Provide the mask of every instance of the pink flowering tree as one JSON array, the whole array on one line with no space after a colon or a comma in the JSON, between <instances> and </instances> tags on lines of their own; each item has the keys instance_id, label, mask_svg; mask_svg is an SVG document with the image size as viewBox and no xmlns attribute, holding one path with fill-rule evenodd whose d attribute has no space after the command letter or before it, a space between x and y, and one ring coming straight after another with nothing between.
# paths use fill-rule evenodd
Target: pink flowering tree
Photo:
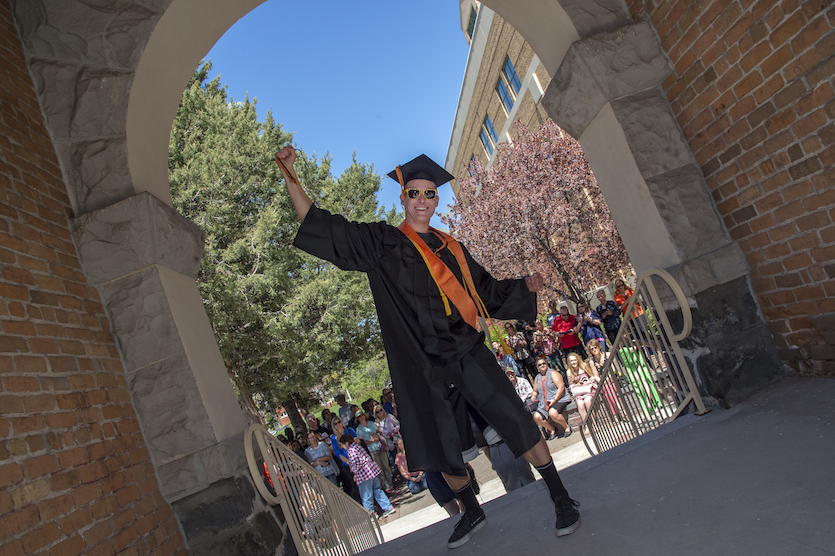
<instances>
[{"instance_id":1,"label":"pink flowering tree","mask_svg":"<svg viewBox=\"0 0 835 556\"><path fill-rule=\"evenodd\" d=\"M441 218L452 234L466 245L476 259L497 278L528 275L538 271L544 275L546 286L540 298L542 312L553 297L578 301L588 289L610 282L616 275L631 271L629 260L599 187L579 143L551 121L547 121L536 131L517 123L518 136L514 143L501 143L493 165L485 170L477 159L457 179L460 189L450 213Z\"/></svg>"}]
</instances>

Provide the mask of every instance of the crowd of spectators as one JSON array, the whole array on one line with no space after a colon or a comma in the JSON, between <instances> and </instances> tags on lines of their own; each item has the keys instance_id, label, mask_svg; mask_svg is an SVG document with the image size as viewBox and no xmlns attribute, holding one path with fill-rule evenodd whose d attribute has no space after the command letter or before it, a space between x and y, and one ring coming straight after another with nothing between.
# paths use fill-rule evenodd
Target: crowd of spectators
<instances>
[{"instance_id":1,"label":"crowd of spectators","mask_svg":"<svg viewBox=\"0 0 835 556\"><path fill-rule=\"evenodd\" d=\"M608 299L605 290L596 291L596 306L589 300L578 300L576 314L571 314L567 305L552 301L544 321L504 323L505 337L491 343L499 365L547 440L568 437L572 432L566 417L565 409L573 399L582 418L586 416L590 402L600 383L600 372L609 354L607 347L615 338L632 291L623 280L616 280L614 299ZM385 387L379 400L369 399L359 405L349 404L343 394L336 395L337 412L323 408L320 417L309 413L306 418L308 432L295 432L288 426L282 439L298 455L310 463L317 471L372 512L375 501L383 517L396 511L390 499L397 481L414 495L428 488L436 501L452 515L461 512L460 505L438 473L410 470L400 429L394 392ZM534 481L525 458L515 458L492 428L474 421L480 443L508 491ZM609 384L602 389L606 404L615 416L622 416L613 385ZM635 317L643 316L639 304L635 310Z\"/></svg>"}]
</instances>

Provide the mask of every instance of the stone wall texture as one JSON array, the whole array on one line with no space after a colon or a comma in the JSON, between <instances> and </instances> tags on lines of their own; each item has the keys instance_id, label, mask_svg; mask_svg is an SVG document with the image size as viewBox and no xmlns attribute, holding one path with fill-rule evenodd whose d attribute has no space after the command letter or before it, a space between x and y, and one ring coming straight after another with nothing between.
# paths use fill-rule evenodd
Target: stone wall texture
<instances>
[{"instance_id":1,"label":"stone wall texture","mask_svg":"<svg viewBox=\"0 0 835 556\"><path fill-rule=\"evenodd\" d=\"M833 75L835 71L835 8L831 1L769 0L627 0L633 18L650 19L675 70L664 83L664 90L732 238L738 242L750 265L753 289L782 359L798 373L835 375L835 349L827 315L835 310L835 188L835 143Z\"/></svg>"},{"instance_id":2,"label":"stone wall texture","mask_svg":"<svg viewBox=\"0 0 835 556\"><path fill-rule=\"evenodd\" d=\"M124 371L97 290L86 281L69 231L70 204L53 145L48 134L7 2L0 5L0 555L39 554L164 554L186 553L176 517L162 496L127 389Z\"/></svg>"}]
</instances>

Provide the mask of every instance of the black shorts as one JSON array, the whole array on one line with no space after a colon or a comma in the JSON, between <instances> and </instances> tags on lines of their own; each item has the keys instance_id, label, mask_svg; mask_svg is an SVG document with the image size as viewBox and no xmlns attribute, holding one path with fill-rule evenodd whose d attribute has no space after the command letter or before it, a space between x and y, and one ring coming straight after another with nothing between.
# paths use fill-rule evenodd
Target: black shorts
<instances>
[{"instance_id":1,"label":"black shorts","mask_svg":"<svg viewBox=\"0 0 835 556\"><path fill-rule=\"evenodd\" d=\"M564 409L568 406L570 402L558 401L551 405L551 409L557 410L557 413L562 413ZM542 417L547 419L548 415L543 413L543 409L537 409L537 411Z\"/></svg>"}]
</instances>

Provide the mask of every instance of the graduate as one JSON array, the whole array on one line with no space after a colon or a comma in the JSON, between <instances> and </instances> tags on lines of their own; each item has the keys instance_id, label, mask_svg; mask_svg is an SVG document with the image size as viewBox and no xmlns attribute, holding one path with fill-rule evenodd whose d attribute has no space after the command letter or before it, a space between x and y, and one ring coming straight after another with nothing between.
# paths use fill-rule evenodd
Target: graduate
<instances>
[{"instance_id":1,"label":"graduate","mask_svg":"<svg viewBox=\"0 0 835 556\"><path fill-rule=\"evenodd\" d=\"M536 293L544 284L540 273L520 279L497 280L485 271L455 239L429 226L438 204L437 188L454 178L424 154L387 174L400 184L405 221L397 228L384 222L357 223L315 207L300 185L293 166L296 156L294 148L288 145L275 154L292 203L302 223L293 245L342 269L366 272L375 301L398 407L402 438L409 448L410 469L441 473L466 510L447 543L449 548L460 547L486 524L486 517L477 500L461 454L475 446L469 413L495 429L516 457L524 456L539 472L548 487L555 506L557 536L569 535L579 527L580 515L559 478L544 439L486 344L477 324L478 315L505 320L514 319L533 321L536 316Z\"/></svg>"}]
</instances>

